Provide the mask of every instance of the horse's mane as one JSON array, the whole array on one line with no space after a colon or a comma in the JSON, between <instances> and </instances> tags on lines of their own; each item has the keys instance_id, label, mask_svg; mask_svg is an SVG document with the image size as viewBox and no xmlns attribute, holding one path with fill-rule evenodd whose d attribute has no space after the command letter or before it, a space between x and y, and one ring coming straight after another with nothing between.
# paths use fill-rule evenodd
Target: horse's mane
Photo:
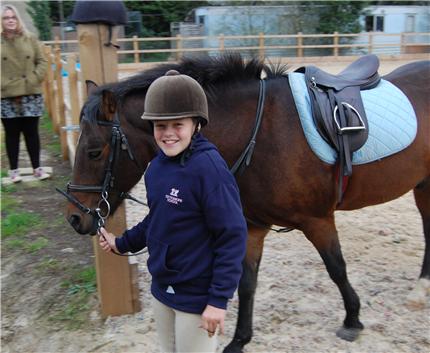
<instances>
[{"instance_id":1,"label":"horse's mane","mask_svg":"<svg viewBox=\"0 0 430 353\"><path fill-rule=\"evenodd\" d=\"M214 95L215 87L219 85L225 85L240 81L255 80L259 80L263 70L266 74L268 79L280 76L287 70L287 66L280 64L273 64L265 65L264 60L254 57L247 61L239 53L226 53L215 57L211 57L207 55L196 57L184 57L177 63L160 64L148 70L143 71L131 77L121 81L101 86L98 89L86 104L86 117L93 121L101 104L100 98L101 92L106 89L110 90L121 103L128 94L138 92L145 92L153 81L159 77L164 75L169 69L174 69L181 73L192 77L198 81L206 91L209 99Z\"/></svg>"}]
</instances>

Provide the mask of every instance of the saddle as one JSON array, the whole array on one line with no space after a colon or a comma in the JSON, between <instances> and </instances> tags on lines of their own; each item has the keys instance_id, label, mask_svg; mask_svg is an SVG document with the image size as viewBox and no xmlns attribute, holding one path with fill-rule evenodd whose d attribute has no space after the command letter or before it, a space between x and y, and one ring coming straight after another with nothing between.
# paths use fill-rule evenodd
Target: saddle
<instances>
[{"instance_id":1,"label":"saddle","mask_svg":"<svg viewBox=\"0 0 430 353\"><path fill-rule=\"evenodd\" d=\"M379 58L374 55L366 55L353 62L338 75L333 75L313 66L301 67L295 71L304 73L307 87L309 94L313 119L316 127L322 138L338 152L339 168L339 200L341 200L343 189L343 176L352 176L352 153L364 145L368 136L368 125L360 91L373 88L380 82L380 77L377 71L379 67Z\"/></svg>"}]
</instances>

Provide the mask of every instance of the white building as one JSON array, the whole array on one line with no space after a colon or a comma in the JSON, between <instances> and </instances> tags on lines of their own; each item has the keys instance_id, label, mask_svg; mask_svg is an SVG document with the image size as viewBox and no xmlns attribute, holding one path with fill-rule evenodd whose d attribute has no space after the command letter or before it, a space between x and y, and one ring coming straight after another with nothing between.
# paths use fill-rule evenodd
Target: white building
<instances>
[{"instance_id":1,"label":"white building","mask_svg":"<svg viewBox=\"0 0 430 353\"><path fill-rule=\"evenodd\" d=\"M261 33L268 35L275 35L282 34L286 35L297 34L300 28L306 33L316 33L316 19L309 15L305 18L301 17L296 5L287 5L283 6L218 6L200 7L193 10L192 21L186 23L187 30L190 31L190 26L195 28L193 35L209 36L199 44L205 47L217 49L221 46L219 40L215 37L234 35L257 35ZM363 29L362 34L352 41L363 46L351 49L347 48L340 51L341 55L350 54L364 54L370 51L379 54L399 54L400 52L429 51L430 45L430 39L428 35L407 35L401 33L430 32L430 6L416 6L389 5L385 6L371 6L365 9L365 14L360 19ZM252 46L258 46L258 39L246 39L236 40L225 38L225 47ZM297 43L295 38L285 39L265 39L264 45L268 46L275 45L293 45ZM296 56L296 49L266 50L266 55ZM322 55L322 49L305 49L305 55ZM180 34L186 36L180 29L181 25L176 23L171 27L175 30L173 35ZM410 44L415 43L427 44L427 46L421 45L402 47L401 42ZM351 43L351 38L341 38L339 44ZM313 39L307 39L307 44L319 44ZM192 47L191 40L188 45L184 42L184 47Z\"/></svg>"},{"instance_id":2,"label":"white building","mask_svg":"<svg viewBox=\"0 0 430 353\"><path fill-rule=\"evenodd\" d=\"M371 6L367 8L367 14L362 17L361 21L363 28L363 33L373 33L373 43L375 47L372 51L377 54L389 53L390 54L397 54L401 53L402 49L399 43L411 44L416 43L427 44L427 47L421 46L408 46L403 48L403 52L418 52L429 51L430 39L429 35L411 34L416 33L430 33L430 6L408 6L386 5L384 6ZM383 43L384 47L377 47Z\"/></svg>"}]
</instances>

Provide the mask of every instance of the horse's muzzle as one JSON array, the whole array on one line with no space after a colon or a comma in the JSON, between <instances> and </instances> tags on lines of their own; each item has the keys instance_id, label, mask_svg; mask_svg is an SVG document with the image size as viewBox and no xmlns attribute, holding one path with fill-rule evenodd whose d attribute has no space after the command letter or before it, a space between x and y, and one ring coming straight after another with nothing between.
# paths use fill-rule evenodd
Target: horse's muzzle
<instances>
[{"instance_id":1,"label":"horse's muzzle","mask_svg":"<svg viewBox=\"0 0 430 353\"><path fill-rule=\"evenodd\" d=\"M93 236L97 234L98 224L98 219L92 215L87 214L83 217L82 215L77 213L73 213L66 219L69 223L77 233L82 234L88 234Z\"/></svg>"}]
</instances>

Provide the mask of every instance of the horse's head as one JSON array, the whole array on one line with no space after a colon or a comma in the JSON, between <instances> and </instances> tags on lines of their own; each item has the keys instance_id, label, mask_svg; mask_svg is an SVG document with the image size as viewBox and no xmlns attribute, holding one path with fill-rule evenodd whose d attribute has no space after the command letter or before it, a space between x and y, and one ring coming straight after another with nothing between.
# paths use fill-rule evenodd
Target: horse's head
<instances>
[{"instance_id":1,"label":"horse's head","mask_svg":"<svg viewBox=\"0 0 430 353\"><path fill-rule=\"evenodd\" d=\"M87 82L88 100L83 107L81 112L80 133L76 151L72 180L68 185L67 193L63 193L70 202L67 207L66 216L68 221L78 233L94 235L100 225L104 224L105 219L114 212L123 200L129 190L139 181L155 151L151 131L140 118L143 111L143 99L128 99L133 108L127 107L125 98L120 105L116 96L109 88L97 87L93 82Z\"/></svg>"}]
</instances>

